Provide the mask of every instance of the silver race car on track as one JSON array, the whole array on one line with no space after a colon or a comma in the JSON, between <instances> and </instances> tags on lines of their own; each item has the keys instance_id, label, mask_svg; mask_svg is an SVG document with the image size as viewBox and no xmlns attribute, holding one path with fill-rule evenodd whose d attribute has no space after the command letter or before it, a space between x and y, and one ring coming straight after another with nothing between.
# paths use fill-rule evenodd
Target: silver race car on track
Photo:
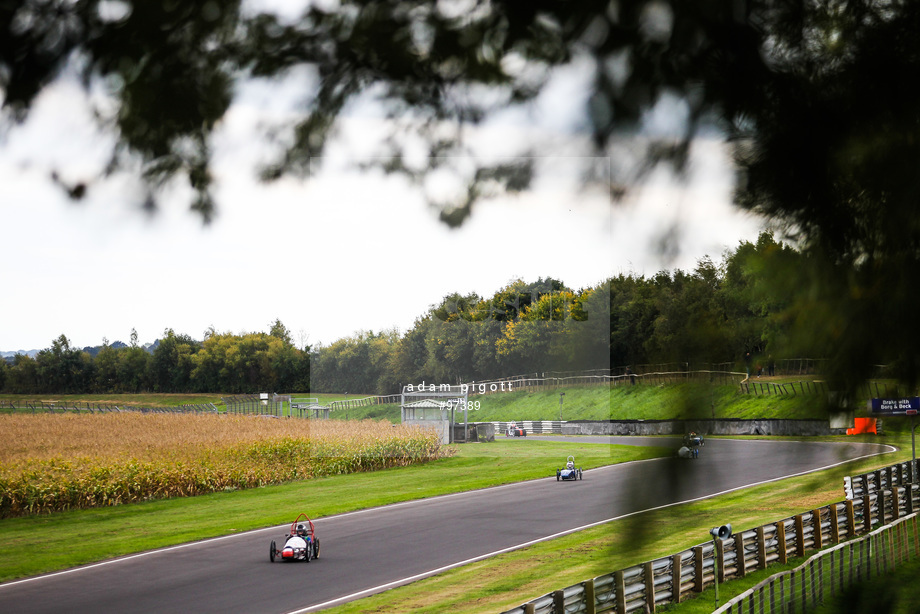
<instances>
[{"instance_id":1,"label":"silver race car on track","mask_svg":"<svg viewBox=\"0 0 920 614\"><path fill-rule=\"evenodd\" d=\"M305 514L301 513L292 524L288 535L283 536L282 548L278 548L275 539L270 542L270 561L274 562L277 558L283 561L303 561L308 562L319 557L320 551L320 542L315 533L315 528L312 522Z\"/></svg>"}]
</instances>

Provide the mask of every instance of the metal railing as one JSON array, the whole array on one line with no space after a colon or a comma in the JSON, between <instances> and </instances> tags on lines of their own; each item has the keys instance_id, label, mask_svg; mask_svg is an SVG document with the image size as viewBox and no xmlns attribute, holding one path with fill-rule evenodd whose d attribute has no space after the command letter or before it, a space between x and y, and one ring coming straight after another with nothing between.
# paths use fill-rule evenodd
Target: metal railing
<instances>
[{"instance_id":1,"label":"metal railing","mask_svg":"<svg viewBox=\"0 0 920 614\"><path fill-rule=\"evenodd\" d=\"M217 413L219 409L213 403L197 404L188 404L164 407L154 407L122 405L107 403L73 402L58 402L26 401L15 404L9 401L4 401L0 406L0 413L30 413L34 414L43 413L53 414L64 413L118 413L127 412L150 413Z\"/></svg>"},{"instance_id":2,"label":"metal railing","mask_svg":"<svg viewBox=\"0 0 920 614\"><path fill-rule=\"evenodd\" d=\"M717 609L713 614L756 612L766 614L783 614L806 611L842 593L849 586L888 572L920 555L920 543L917 532L917 512L873 531L864 537L851 540L815 554L795 569L776 574L733 598Z\"/></svg>"},{"instance_id":3,"label":"metal railing","mask_svg":"<svg viewBox=\"0 0 920 614\"><path fill-rule=\"evenodd\" d=\"M385 404L399 404L401 397L399 394L389 395L373 396L357 399L352 399L333 401L327 405L332 410L337 410L361 407Z\"/></svg>"},{"instance_id":4,"label":"metal railing","mask_svg":"<svg viewBox=\"0 0 920 614\"><path fill-rule=\"evenodd\" d=\"M524 429L527 434L561 434L563 421L514 421L514 424ZM512 422L508 421L501 422L497 421L490 423L494 426L496 434L505 434Z\"/></svg>"},{"instance_id":5,"label":"metal railing","mask_svg":"<svg viewBox=\"0 0 920 614\"><path fill-rule=\"evenodd\" d=\"M907 474L901 463L866 475L870 483L876 483L876 490L866 487L852 498L756 528L738 532L725 541L710 541L680 552L617 571L548 593L510 610L504 614L583 614L653 612L662 605L681 602L715 584L742 577L755 570L760 570L775 562L784 564L793 558L805 556L806 552L840 544L859 536L868 535L874 526L898 524L902 518L909 517L920 507L920 486L906 482ZM871 558L871 564L887 569L894 554L887 559ZM825 576L823 569L816 566L807 571ZM863 484L862 476L856 476L850 482ZM824 588L818 585L817 594L824 595ZM841 569L835 558L835 574ZM797 583L796 594L801 595L801 585Z\"/></svg>"},{"instance_id":6,"label":"metal railing","mask_svg":"<svg viewBox=\"0 0 920 614\"><path fill-rule=\"evenodd\" d=\"M805 381L777 383L753 380L746 380L739 383L741 392L758 396L793 396L809 394L828 394L829 390L826 383L822 381Z\"/></svg>"},{"instance_id":7,"label":"metal railing","mask_svg":"<svg viewBox=\"0 0 920 614\"><path fill-rule=\"evenodd\" d=\"M284 402L273 395L264 397L259 394L254 395L242 395L227 397L221 399L225 405L227 414L266 416L282 417L284 413Z\"/></svg>"}]
</instances>

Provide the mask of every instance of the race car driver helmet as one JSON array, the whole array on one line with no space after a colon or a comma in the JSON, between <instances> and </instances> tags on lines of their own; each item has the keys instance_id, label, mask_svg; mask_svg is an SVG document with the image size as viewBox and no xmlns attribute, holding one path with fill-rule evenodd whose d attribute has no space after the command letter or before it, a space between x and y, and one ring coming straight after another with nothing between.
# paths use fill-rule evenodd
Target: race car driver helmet
<instances>
[{"instance_id":1,"label":"race car driver helmet","mask_svg":"<svg viewBox=\"0 0 920 614\"><path fill-rule=\"evenodd\" d=\"M296 534L301 537L306 535L306 530L303 524L298 524L296 530Z\"/></svg>"}]
</instances>

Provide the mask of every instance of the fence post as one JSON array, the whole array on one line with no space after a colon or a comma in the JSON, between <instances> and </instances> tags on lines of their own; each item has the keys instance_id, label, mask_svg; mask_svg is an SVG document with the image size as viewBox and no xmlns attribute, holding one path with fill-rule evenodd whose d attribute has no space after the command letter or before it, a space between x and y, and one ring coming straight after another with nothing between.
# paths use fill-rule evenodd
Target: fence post
<instances>
[{"instance_id":1,"label":"fence post","mask_svg":"<svg viewBox=\"0 0 920 614\"><path fill-rule=\"evenodd\" d=\"M757 555L758 569L765 569L767 565L766 558L765 533L763 525L756 529L757 537Z\"/></svg>"},{"instance_id":2,"label":"fence post","mask_svg":"<svg viewBox=\"0 0 920 614\"><path fill-rule=\"evenodd\" d=\"M804 523L803 516L800 514L794 517L796 537L796 555L800 557L804 556Z\"/></svg>"},{"instance_id":3,"label":"fence post","mask_svg":"<svg viewBox=\"0 0 920 614\"><path fill-rule=\"evenodd\" d=\"M715 554L716 556L714 565L715 573L719 583L724 583L725 579L724 568L724 542L720 539L714 540L716 553Z\"/></svg>"},{"instance_id":4,"label":"fence post","mask_svg":"<svg viewBox=\"0 0 920 614\"><path fill-rule=\"evenodd\" d=\"M589 579L584 584L586 614L596 614L596 607L595 586L594 579Z\"/></svg>"},{"instance_id":5,"label":"fence post","mask_svg":"<svg viewBox=\"0 0 920 614\"><path fill-rule=\"evenodd\" d=\"M698 593L703 591L705 583L704 578L703 551L703 546L696 546L692 548L694 556L694 585L693 590Z\"/></svg>"},{"instance_id":6,"label":"fence post","mask_svg":"<svg viewBox=\"0 0 920 614\"><path fill-rule=\"evenodd\" d=\"M821 523L821 513L820 509L812 510L812 524L814 540L814 548L819 551L823 546L823 539Z\"/></svg>"},{"instance_id":7,"label":"fence post","mask_svg":"<svg viewBox=\"0 0 920 614\"><path fill-rule=\"evenodd\" d=\"M736 577L741 578L745 577L746 573L745 548L744 547L743 534L740 532L734 534L734 544L736 555Z\"/></svg>"},{"instance_id":8,"label":"fence post","mask_svg":"<svg viewBox=\"0 0 920 614\"><path fill-rule=\"evenodd\" d=\"M863 534L868 534L871 530L872 523L871 504L871 500L869 495L865 494L862 499L863 499Z\"/></svg>"},{"instance_id":9,"label":"fence post","mask_svg":"<svg viewBox=\"0 0 920 614\"><path fill-rule=\"evenodd\" d=\"M788 559L785 534L785 521L776 522L776 537L778 544L778 550L779 562L784 565Z\"/></svg>"},{"instance_id":10,"label":"fence post","mask_svg":"<svg viewBox=\"0 0 920 614\"><path fill-rule=\"evenodd\" d=\"M832 504L829 506L831 529L832 529L830 535L832 544L837 544L840 542L839 529L839 520L837 504Z\"/></svg>"},{"instance_id":11,"label":"fence post","mask_svg":"<svg viewBox=\"0 0 920 614\"><path fill-rule=\"evenodd\" d=\"M682 566L682 554L674 554L672 557L672 573L671 577L672 593L672 603L681 603L681 588Z\"/></svg>"},{"instance_id":12,"label":"fence post","mask_svg":"<svg viewBox=\"0 0 920 614\"><path fill-rule=\"evenodd\" d=\"M565 606L564 590L559 590L554 591L553 596L554 608L553 612L565 612Z\"/></svg>"},{"instance_id":13,"label":"fence post","mask_svg":"<svg viewBox=\"0 0 920 614\"><path fill-rule=\"evenodd\" d=\"M619 614L626 614L625 595L625 590L624 573L622 570L614 571L614 578L616 602L616 612Z\"/></svg>"},{"instance_id":14,"label":"fence post","mask_svg":"<svg viewBox=\"0 0 920 614\"><path fill-rule=\"evenodd\" d=\"M646 562L644 565L645 595L646 603L646 612L653 613L655 612L655 589L654 574L652 562Z\"/></svg>"}]
</instances>

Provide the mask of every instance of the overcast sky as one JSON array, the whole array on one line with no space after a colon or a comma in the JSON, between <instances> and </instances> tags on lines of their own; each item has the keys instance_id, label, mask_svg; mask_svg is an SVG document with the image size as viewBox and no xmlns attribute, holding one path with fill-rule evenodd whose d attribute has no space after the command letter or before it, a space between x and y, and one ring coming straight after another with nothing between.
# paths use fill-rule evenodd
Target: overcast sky
<instances>
[{"instance_id":1,"label":"overcast sky","mask_svg":"<svg viewBox=\"0 0 920 614\"><path fill-rule=\"evenodd\" d=\"M571 126L554 108L582 89L576 78L562 78L548 91L532 116L489 123L474 138L495 156L533 137L537 121L542 141L537 165L545 172L530 193L483 202L459 230L447 229L419 193L400 178L350 171L347 163L365 154L381 132L381 120L373 114L354 114L342 121L342 135L310 181L287 179L266 186L254 180L253 164L265 156L253 126L294 106L277 102L290 99L260 84L249 87L228 114L214 145L218 217L207 227L188 208L188 194L178 187L165 195L158 215L151 217L138 210L138 186L121 177L95 186L84 201L74 203L48 180L53 167L71 181L92 177L104 162L111 145L90 120L77 84L66 81L41 95L29 123L0 137L0 227L3 237L0 351L43 349L63 333L75 348L128 339L135 328L141 343L153 342L168 328L201 340L209 326L222 333L266 332L276 318L290 330L296 345L327 343L362 330L408 329L428 308L450 292L475 292L486 298L517 277L528 282L551 275L577 290L621 273L651 276L663 269L691 270L704 255L718 262L725 250L755 239L763 223L734 209L730 203L731 178L725 153L716 139L695 143L689 183L681 187L660 172L623 202L612 205L605 190L581 190L576 180L580 165L589 162L606 169L606 160L587 161L570 155ZM664 129L677 113L665 104L648 120L648 130ZM661 236L674 226L679 230L664 255L659 248ZM450 180L428 186L431 191L450 193Z\"/></svg>"}]
</instances>

